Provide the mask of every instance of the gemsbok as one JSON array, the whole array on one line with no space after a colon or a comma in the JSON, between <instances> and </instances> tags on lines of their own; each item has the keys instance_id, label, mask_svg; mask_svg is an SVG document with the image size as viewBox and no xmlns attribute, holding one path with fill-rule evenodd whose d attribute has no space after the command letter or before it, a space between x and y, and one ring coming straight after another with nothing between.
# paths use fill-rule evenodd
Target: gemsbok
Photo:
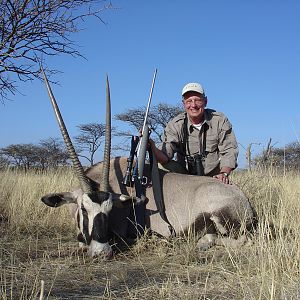
<instances>
[{"instance_id":1,"label":"gemsbok","mask_svg":"<svg viewBox=\"0 0 300 300\"><path fill-rule=\"evenodd\" d=\"M49 194L42 197L42 201L47 205L53 207L58 207L64 204L69 204L74 206L75 218L78 228L78 238L80 245L84 244L87 248L90 256L102 255L109 258L112 254L112 249L109 243L113 236L117 236L126 240L128 227L130 223L129 216L133 205L146 205L146 227L163 236L170 236L168 224L161 218L154 200L152 187L146 187L146 197L136 197L134 187L128 187L122 184L127 166L127 158L121 157L110 159L111 129L110 102L110 94L108 77L106 81L106 128L104 160L85 171L82 166L75 151L48 81L44 73L45 81L49 96L73 165L74 170L80 183L80 187L73 191ZM225 184L213 178L202 176L186 175L174 173L168 173L160 170L160 178L166 214L170 222L178 235L184 235L192 232L199 237L198 246L200 250L207 249L224 239L236 241L248 231L252 230L256 224L256 214L248 199L237 186Z\"/></svg>"}]
</instances>

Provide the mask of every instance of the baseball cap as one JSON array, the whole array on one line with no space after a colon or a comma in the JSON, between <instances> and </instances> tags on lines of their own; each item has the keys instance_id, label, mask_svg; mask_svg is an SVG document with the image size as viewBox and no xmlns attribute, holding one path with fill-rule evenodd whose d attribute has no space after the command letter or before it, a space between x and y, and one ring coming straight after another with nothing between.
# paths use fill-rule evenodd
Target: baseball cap
<instances>
[{"instance_id":1,"label":"baseball cap","mask_svg":"<svg viewBox=\"0 0 300 300\"><path fill-rule=\"evenodd\" d=\"M201 84L197 83L190 83L186 84L183 88L182 92L182 96L186 93L192 91L197 92L201 94L205 95L205 93L203 87L202 88Z\"/></svg>"}]
</instances>

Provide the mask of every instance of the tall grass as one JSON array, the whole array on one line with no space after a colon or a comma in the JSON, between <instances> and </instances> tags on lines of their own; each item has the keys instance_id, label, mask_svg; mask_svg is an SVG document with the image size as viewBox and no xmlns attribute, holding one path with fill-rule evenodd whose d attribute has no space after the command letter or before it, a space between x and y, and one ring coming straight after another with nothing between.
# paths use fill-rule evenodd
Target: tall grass
<instances>
[{"instance_id":1,"label":"tall grass","mask_svg":"<svg viewBox=\"0 0 300 300\"><path fill-rule=\"evenodd\" d=\"M207 299L300 299L300 291L300 176L292 173L280 174L274 170L236 173L232 179L249 197L258 214L259 220L259 230L253 237L252 242L240 248L215 247L205 252L198 252L195 246L197 241L191 238L187 241L181 239L165 240L154 237L142 239L128 251L116 255L112 261L104 262L87 258L84 253L74 252L76 248L74 225L70 220L68 211L64 208L54 209L47 207L39 200L44 194L61 191L67 191L77 183L69 170L34 173L23 173L19 171L6 170L1 172L0 185L0 232L1 236L0 257L0 299L36 299L40 296L41 282L45 282L44 299Z\"/></svg>"},{"instance_id":2,"label":"tall grass","mask_svg":"<svg viewBox=\"0 0 300 300\"><path fill-rule=\"evenodd\" d=\"M76 181L71 170L66 168L62 170L36 171L30 171L26 172L15 170L7 169L1 172L0 189L0 217L4 220L9 229L17 234L20 233L38 233L61 230L68 231L72 226L70 223L68 212L66 208L58 209L50 209L43 204L40 200L44 194L57 192L68 191L75 185Z\"/></svg>"}]
</instances>

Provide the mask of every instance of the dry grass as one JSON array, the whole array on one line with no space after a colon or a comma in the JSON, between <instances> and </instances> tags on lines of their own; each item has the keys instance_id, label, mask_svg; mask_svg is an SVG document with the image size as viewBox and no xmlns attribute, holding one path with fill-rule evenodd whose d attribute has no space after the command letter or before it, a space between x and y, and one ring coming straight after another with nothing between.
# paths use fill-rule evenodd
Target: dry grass
<instances>
[{"instance_id":1,"label":"dry grass","mask_svg":"<svg viewBox=\"0 0 300 300\"><path fill-rule=\"evenodd\" d=\"M256 299L300 299L300 239L299 234L300 221L300 176L293 174L280 175L273 172L240 173L235 175L234 179L250 198L259 215L259 232L253 239L253 243L238 249L218 246L206 252L197 252L195 248L195 240L184 241L179 238L171 241L154 238L143 239L129 250L115 256L112 260L104 262L86 257L85 253L75 252L76 245L74 225L70 224L68 212L64 209L50 209L38 201L42 195L51 192L67 190L76 182L70 172L26 173L7 171L1 172L0 187L0 261L1 266L0 277L0 299L41 299L41 286L44 282L43 299Z\"/></svg>"}]
</instances>

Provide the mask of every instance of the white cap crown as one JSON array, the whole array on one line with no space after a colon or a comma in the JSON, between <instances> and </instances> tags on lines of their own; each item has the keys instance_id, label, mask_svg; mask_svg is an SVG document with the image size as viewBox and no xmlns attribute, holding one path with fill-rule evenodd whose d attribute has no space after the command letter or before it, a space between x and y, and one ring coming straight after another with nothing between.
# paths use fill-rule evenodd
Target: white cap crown
<instances>
[{"instance_id":1,"label":"white cap crown","mask_svg":"<svg viewBox=\"0 0 300 300\"><path fill-rule=\"evenodd\" d=\"M182 96L186 93L192 91L197 92L203 95L205 95L205 93L203 88L201 84L197 83L190 83L186 84L183 88L182 92Z\"/></svg>"}]
</instances>

